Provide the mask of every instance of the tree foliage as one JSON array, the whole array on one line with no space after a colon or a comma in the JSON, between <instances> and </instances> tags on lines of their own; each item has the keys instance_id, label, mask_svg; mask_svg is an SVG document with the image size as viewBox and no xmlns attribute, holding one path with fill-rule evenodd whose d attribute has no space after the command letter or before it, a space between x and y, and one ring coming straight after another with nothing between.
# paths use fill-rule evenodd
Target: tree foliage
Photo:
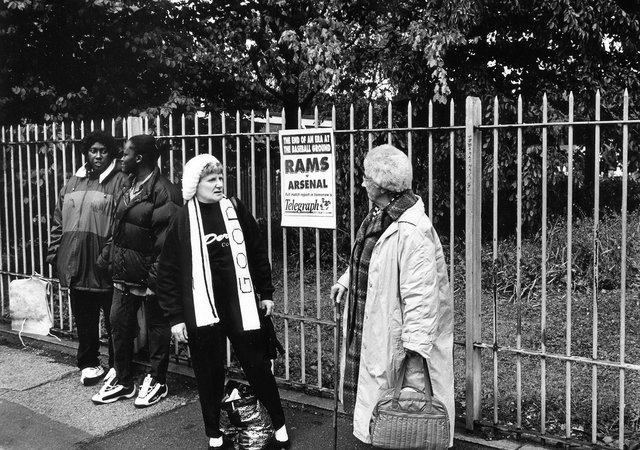
<instances>
[{"instance_id":1,"label":"tree foliage","mask_svg":"<svg viewBox=\"0 0 640 450\"><path fill-rule=\"evenodd\" d=\"M464 94L489 95L520 93L529 99L540 98L542 92L550 93L573 91L577 98L592 97L597 89L606 90L613 87L621 91L620 87L638 88L638 52L640 44L639 7L635 2L606 0L534 0L527 2L512 2L505 0L487 0L482 13L471 29L467 43L457 47L447 54L446 65L457 89Z\"/></svg>"},{"instance_id":2,"label":"tree foliage","mask_svg":"<svg viewBox=\"0 0 640 450\"><path fill-rule=\"evenodd\" d=\"M180 75L187 62L185 56L193 44L180 12L170 0L146 1L78 0L28 0L12 1L4 0L0 6L0 49L3 65L0 69L0 122L14 123L24 119L41 120L68 118L101 118L119 115L149 107L176 107L181 97L183 79Z\"/></svg>"},{"instance_id":3,"label":"tree foliage","mask_svg":"<svg viewBox=\"0 0 640 450\"><path fill-rule=\"evenodd\" d=\"M501 123L516 123L518 108L518 96L522 97L523 122L540 122L542 118L542 98L545 93L548 100L548 121L569 121L569 93L572 92L574 121L595 120L596 91L601 93L600 117L604 120L621 119L626 89L632 118L637 118L640 95L640 7L637 2L604 0L535 0L528 2L513 2L501 0L485 0L481 9L464 23L464 38L448 48L443 58L443 69L447 75L450 96L459 106L467 95L478 95L484 103L484 123L493 123L494 96L501 100L498 105ZM566 215L567 176L565 172L568 152L572 152L574 159L574 208L577 214L588 214L593 206L595 147L593 127L574 127L574 148L568 148L566 127L548 128L549 214ZM524 226L535 233L540 224L542 175L541 158L541 129L530 129L523 132L523 203L526 212ZM500 228L509 233L514 231L516 212L516 133L505 130L500 133L499 172ZM622 148L619 127L601 127L601 172L607 178L607 173L620 168ZM415 98L415 94L429 97L432 84L418 78L397 85L397 98ZM485 200L492 197L492 159L490 149L493 144L491 133L485 133ZM629 127L629 172L638 171L638 128ZM606 180L602 187L607 193L618 192L618 197L602 197L601 204L614 210L619 203L620 184L618 180ZM444 125L448 120L448 110L436 107L435 124ZM630 207L635 204L635 188L629 192ZM448 161L442 158L435 162L445 168ZM435 170L436 178L447 171Z\"/></svg>"},{"instance_id":4,"label":"tree foliage","mask_svg":"<svg viewBox=\"0 0 640 450\"><path fill-rule=\"evenodd\" d=\"M374 99L397 91L397 84L416 85L415 79L428 79L437 97L444 100L450 91L442 60L448 46L465 41L461 29L470 13L462 6L475 2L445 2L441 5L422 0L403 0L387 4L368 0L227 1L219 2L196 0L146 2L142 1L78 0L59 2L52 0L4 0L0 8L1 36L6 64L0 75L0 96L5 122L23 118L82 117L146 110L152 113L162 112L162 107L284 107L292 124L300 107L305 112L320 95L329 99L363 97Z\"/></svg>"},{"instance_id":5,"label":"tree foliage","mask_svg":"<svg viewBox=\"0 0 640 450\"><path fill-rule=\"evenodd\" d=\"M299 107L306 114L313 103L331 102L356 103L390 98L397 102L413 98L418 108L432 98L441 102L477 94L486 101L493 95L509 98L521 93L527 103L540 102L541 92L548 92L551 108L565 109L566 92L573 91L577 102L584 102L586 114L592 110L594 90L602 90L606 114L615 115L625 86L635 100L639 88L640 6L631 0L534 0L522 3L505 0L398 0L390 3L367 0L183 0L179 1L105 0L2 0L0 7L0 49L4 64L0 71L0 120L5 123L25 119L98 117L144 112L155 114L192 108L285 108L292 123Z\"/></svg>"},{"instance_id":6,"label":"tree foliage","mask_svg":"<svg viewBox=\"0 0 640 450\"><path fill-rule=\"evenodd\" d=\"M425 78L432 87L432 94L443 101L450 92L443 58L450 45L465 43L463 31L474 12L471 0L437 3L423 0L400 0L393 2L377 2L369 0L325 0L317 1L299 0L234 1L225 2L189 1L189 8L201 25L196 33L199 48L198 59L205 73L222 73L233 76L237 93L235 104L263 99L266 104L284 106L289 123L296 119L298 107L305 113L319 96L340 99L367 98L371 100L394 94L400 84L412 85Z\"/></svg>"},{"instance_id":7,"label":"tree foliage","mask_svg":"<svg viewBox=\"0 0 640 450\"><path fill-rule=\"evenodd\" d=\"M216 98L210 86L215 79L222 76L233 90L233 95L225 100L228 105L238 107L275 106L280 105L286 109L291 122L297 123L297 108L307 109L316 94L332 86L339 76L344 50L344 23L336 19L337 2L330 0L312 2L303 0L289 1L272 0L262 1L246 1L230 0L225 2L191 1L186 6L201 25L192 30L196 38L198 50L196 57L199 70L205 74L202 79L205 92L198 92L207 106L212 106Z\"/></svg>"}]
</instances>

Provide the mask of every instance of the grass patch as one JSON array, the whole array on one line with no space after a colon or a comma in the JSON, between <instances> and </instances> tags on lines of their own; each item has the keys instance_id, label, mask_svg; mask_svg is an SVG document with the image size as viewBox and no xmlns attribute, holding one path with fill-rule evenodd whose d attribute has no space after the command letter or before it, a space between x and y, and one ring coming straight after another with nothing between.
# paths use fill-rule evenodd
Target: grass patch
<instances>
[{"instance_id":1,"label":"grass patch","mask_svg":"<svg viewBox=\"0 0 640 450\"><path fill-rule=\"evenodd\" d=\"M518 339L522 348L540 352L544 342L547 353L592 358L595 345L598 360L619 362L621 357L620 335L624 333L622 356L627 363L636 364L640 361L639 255L640 219L638 212L628 216L626 278L623 297L621 274L621 221L619 216L608 216L601 222L597 242L597 276L594 276L593 220L577 220L573 226L571 276L571 285L567 285L567 232L565 223L557 222L548 229L547 280L543 297L542 280L541 239L539 235L523 240L520 261L520 290L517 285L516 243L514 237L499 241L497 264L493 265L492 245L484 245L483 253L482 342L492 345L494 332L498 346L516 347ZM494 419L493 401L496 395L498 424L513 426L517 424L518 388L521 393L521 427L559 437L566 436L567 391L570 397L570 436L588 443L591 439L593 400L595 396L597 408L596 424L598 444L618 447L619 413L621 376L619 369L599 366L596 370L597 386L592 390L593 365L577 362L570 363L570 384L567 390L567 362L547 357L544 380L546 391L545 420L542 424L542 361L538 356L523 356L519 358L512 352L498 352L497 390L494 389L494 364L491 350L482 350L482 419L492 423ZM640 441L640 373L628 369L624 375L624 419L625 445ZM456 262L455 299L456 320L455 339L465 342L464 259ZM455 351L456 396L457 406L463 409L465 394L465 356L463 346ZM518 387L517 370L520 363L521 381ZM620 330L623 321L621 303L624 303L624 330Z\"/></svg>"}]
</instances>

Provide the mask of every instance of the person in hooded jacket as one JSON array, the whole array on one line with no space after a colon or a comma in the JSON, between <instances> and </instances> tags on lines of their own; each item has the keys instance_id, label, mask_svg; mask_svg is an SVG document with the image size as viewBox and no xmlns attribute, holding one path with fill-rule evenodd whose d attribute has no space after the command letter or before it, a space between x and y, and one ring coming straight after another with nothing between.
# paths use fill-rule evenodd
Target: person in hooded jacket
<instances>
[{"instance_id":1,"label":"person in hooded jacket","mask_svg":"<svg viewBox=\"0 0 640 450\"><path fill-rule=\"evenodd\" d=\"M96 131L85 137L82 142L82 150L86 161L61 189L53 217L47 260L54 268L62 287L70 289L71 308L75 322L78 338L77 364L81 372L81 382L85 385L95 384L106 375L99 361L100 339L99 332L100 312L103 311L108 339L108 378L113 377L113 351L111 339L111 326L109 318L112 300L113 284L109 273L96 264L101 250L112 234L113 214L119 195L128 178L121 172L117 159L118 147L114 138L106 132Z\"/></svg>"},{"instance_id":2,"label":"person in hooded jacket","mask_svg":"<svg viewBox=\"0 0 640 450\"><path fill-rule=\"evenodd\" d=\"M157 163L160 153L155 138L151 135L142 134L130 137L125 144L122 160L122 171L129 175L129 184L122 194L115 210L112 240L103 249L99 263L110 268L114 286L111 319L116 377L107 381L92 399L95 404L105 404L137 396L133 404L140 409L157 403L168 394L166 379L169 360L171 334L169 324L158 304L156 283L157 263L171 218L182 204L178 188L161 174ZM134 341L138 333L137 313L143 304L148 330L150 368L138 391L132 366Z\"/></svg>"},{"instance_id":3,"label":"person in hooded jacket","mask_svg":"<svg viewBox=\"0 0 640 450\"><path fill-rule=\"evenodd\" d=\"M426 360L434 394L446 407L450 423L449 446L453 446L454 408L453 360L453 303L448 279L446 262L439 238L425 211L423 201L411 191L412 169L409 158L400 150L390 145L381 145L369 151L364 160L364 179L362 183L373 206L363 221L357 233L348 269L331 289L332 300L341 303L346 298L340 367L341 371L340 392L345 412L353 413L353 434L361 441L371 444L370 425L372 413L382 390L396 387L396 383L402 383L401 371L406 357L412 373L417 366L423 379L413 378L424 388L423 358Z\"/></svg>"},{"instance_id":4,"label":"person in hooded jacket","mask_svg":"<svg viewBox=\"0 0 640 450\"><path fill-rule=\"evenodd\" d=\"M275 431L263 448L272 449L285 449L290 447L283 410L274 376L271 370L267 341L262 331L260 314L271 315L274 305L270 262L258 225L250 212L238 199L225 197L223 171L220 163L213 155L201 154L188 161L184 167L182 188L185 205L176 215L170 226L159 261L158 286L159 301L172 326L172 333L177 342L188 342L210 449L234 448L233 443L219 428L221 404L224 395L226 340L227 336L256 396L268 411Z\"/></svg>"}]
</instances>

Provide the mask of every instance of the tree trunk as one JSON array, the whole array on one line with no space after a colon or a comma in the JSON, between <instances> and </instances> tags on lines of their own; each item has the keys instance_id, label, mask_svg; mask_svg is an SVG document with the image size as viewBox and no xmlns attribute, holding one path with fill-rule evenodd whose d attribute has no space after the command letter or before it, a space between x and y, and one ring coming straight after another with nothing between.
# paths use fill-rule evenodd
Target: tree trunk
<instances>
[{"instance_id":1,"label":"tree trunk","mask_svg":"<svg viewBox=\"0 0 640 450\"><path fill-rule=\"evenodd\" d=\"M285 125L285 129L299 129L298 116L299 105L297 101L289 100L284 103L284 110L286 123Z\"/></svg>"}]
</instances>

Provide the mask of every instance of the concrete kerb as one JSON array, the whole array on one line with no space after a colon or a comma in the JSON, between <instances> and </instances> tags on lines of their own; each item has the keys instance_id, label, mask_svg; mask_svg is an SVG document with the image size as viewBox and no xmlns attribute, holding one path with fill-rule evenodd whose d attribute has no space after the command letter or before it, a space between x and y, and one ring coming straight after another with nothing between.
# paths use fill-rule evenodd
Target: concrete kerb
<instances>
[{"instance_id":1,"label":"concrete kerb","mask_svg":"<svg viewBox=\"0 0 640 450\"><path fill-rule=\"evenodd\" d=\"M480 436L467 433L462 423L456 423L455 448L460 449L498 449L505 450L526 449L531 450L549 448L530 442L511 441L506 439L489 441ZM309 395L303 392L280 388L281 399L293 408L315 410L322 414L330 414L333 410L334 405L332 399ZM21 338L28 346L38 349L65 355L69 357L75 357L77 346L77 342L67 339L60 339L50 336L36 336L23 333ZM170 362L169 372L189 379L194 383L194 376L191 367ZM21 344L18 332L14 331L5 323L0 323L0 335L15 345ZM138 369L142 369L148 364L136 362ZM128 427L146 418L142 418L127 424ZM115 432L117 430L110 430L105 435ZM340 416L345 417L345 413L339 412Z\"/></svg>"}]
</instances>

